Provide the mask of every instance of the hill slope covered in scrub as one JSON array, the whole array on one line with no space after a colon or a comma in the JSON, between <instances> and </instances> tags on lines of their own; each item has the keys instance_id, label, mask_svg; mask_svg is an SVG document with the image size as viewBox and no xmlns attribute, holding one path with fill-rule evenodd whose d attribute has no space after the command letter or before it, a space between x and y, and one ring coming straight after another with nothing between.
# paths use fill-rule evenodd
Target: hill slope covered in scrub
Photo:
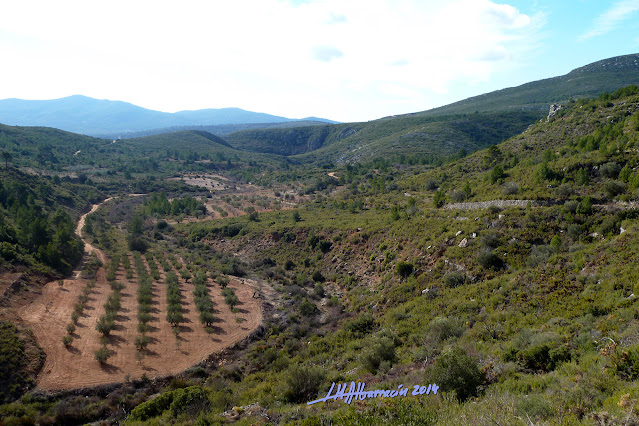
<instances>
[{"instance_id":1,"label":"hill slope covered in scrub","mask_svg":"<svg viewBox=\"0 0 639 426\"><path fill-rule=\"evenodd\" d=\"M244 131L231 134L225 137L233 145L242 149L296 156L299 160L320 162L330 160L338 163L368 161L378 157L401 156L413 156L417 159L447 158L462 149L471 152L498 143L519 133L532 123L548 114L550 103L565 103L571 99L596 96L632 84L639 84L639 55L634 54L606 59L574 70L566 75L538 81L489 93L427 111L382 118L364 123L337 124L323 128L268 129Z\"/></svg>"},{"instance_id":2,"label":"hill slope covered in scrub","mask_svg":"<svg viewBox=\"0 0 639 426\"><path fill-rule=\"evenodd\" d=\"M42 214L73 206L54 195L72 191L80 200L116 196L90 219L92 242L111 258L135 259L135 274L128 260L109 268L145 282L171 272L178 296L161 303L180 306L180 290L193 309L227 310L239 328L250 311L247 303L225 287L248 284L263 307L264 323L250 337L180 374L167 377L130 377L123 383L66 393L24 392L34 383L22 377L0 377L15 386L0 409L4 423L83 423L96 422L212 424L236 421L240 424L366 424L380 421L391 424L516 424L524 419L531 424L638 423L635 405L639 397L639 319L637 315L639 231L639 88L631 86L595 98L570 100L552 117L537 120L516 134L513 121L501 122L502 114L481 113L487 130L503 123L515 134L506 141L439 166L379 157L344 165L325 163L319 168L232 148L238 141L192 131L102 145L103 140L86 140L86 157L71 154L41 161L37 170L50 178L25 176L11 166L34 167L36 150L19 151L16 136L2 141L12 155L3 166L3 187L19 199L12 180L24 181L27 207ZM373 397L347 405L342 400L305 404L326 396L333 383L366 382L366 390L438 385L438 393L386 398ZM351 124L314 128L306 138L333 140L321 150L365 132L401 132L404 121L387 121L388 127L354 128L358 133L338 138ZM2 365L30 368L15 362L29 334L2 322ZM20 202L2 202L2 218L14 229L16 249L41 254L22 230ZM219 192L175 182L187 175L227 182ZM203 147L231 156L226 160L188 156ZM283 133L280 149L294 151L304 143ZM158 166L146 168L133 153L148 153ZM206 283L224 296L211 301ZM4 267L24 268L3 255ZM474 149L489 145L475 135ZM56 179L59 169L77 174ZM254 184L240 184L239 176L252 179ZM144 359L145 349L130 349ZM94 368L110 371L96 359ZM144 196L125 197L138 189ZM116 354L120 348L105 339ZM175 350L180 350L178 326ZM3 319L12 314L3 306Z\"/></svg>"}]
</instances>

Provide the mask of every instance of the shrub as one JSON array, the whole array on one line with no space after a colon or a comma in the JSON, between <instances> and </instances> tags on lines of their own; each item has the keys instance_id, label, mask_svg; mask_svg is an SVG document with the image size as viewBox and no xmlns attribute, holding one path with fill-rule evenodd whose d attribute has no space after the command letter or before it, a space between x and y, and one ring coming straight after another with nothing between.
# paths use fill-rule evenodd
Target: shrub
<instances>
[{"instance_id":1,"label":"shrub","mask_svg":"<svg viewBox=\"0 0 639 426\"><path fill-rule=\"evenodd\" d=\"M540 265L544 265L550 256L552 251L550 247L543 245L538 246L534 246L531 251L527 260L527 266L534 268Z\"/></svg>"},{"instance_id":2,"label":"shrub","mask_svg":"<svg viewBox=\"0 0 639 426\"><path fill-rule=\"evenodd\" d=\"M612 180L614 181L609 181L604 184L604 189L606 193L607 193L609 197L613 197L623 193L624 191L625 193L625 184L619 181L616 181Z\"/></svg>"},{"instance_id":3,"label":"shrub","mask_svg":"<svg viewBox=\"0 0 639 426\"><path fill-rule=\"evenodd\" d=\"M485 251L480 254L477 258L478 263L484 268L486 269L499 270L503 268L504 264L500 257L495 253L491 251Z\"/></svg>"},{"instance_id":4,"label":"shrub","mask_svg":"<svg viewBox=\"0 0 639 426\"><path fill-rule=\"evenodd\" d=\"M317 395L325 376L325 370L318 368L307 368L300 366L295 366L290 368L285 379L285 383L284 398L291 403L298 403L307 402L313 400Z\"/></svg>"},{"instance_id":5,"label":"shrub","mask_svg":"<svg viewBox=\"0 0 639 426\"><path fill-rule=\"evenodd\" d=\"M403 278L406 278L413 273L413 266L410 262L399 261L396 266L396 271L399 276Z\"/></svg>"},{"instance_id":6,"label":"shrub","mask_svg":"<svg viewBox=\"0 0 639 426\"><path fill-rule=\"evenodd\" d=\"M375 375L382 364L386 363L390 367L396 361L395 344L389 337L381 337L372 343L369 349L362 358L362 364L365 369Z\"/></svg>"},{"instance_id":7,"label":"shrub","mask_svg":"<svg viewBox=\"0 0 639 426\"><path fill-rule=\"evenodd\" d=\"M517 194L520 190L520 188L518 184L514 182L507 182L502 186L502 191L504 195L512 195Z\"/></svg>"},{"instance_id":8,"label":"shrub","mask_svg":"<svg viewBox=\"0 0 639 426\"><path fill-rule=\"evenodd\" d=\"M445 192L440 190L441 191L436 191L433 198L433 203L436 208L440 208L443 207L446 202L446 197Z\"/></svg>"},{"instance_id":9,"label":"shrub","mask_svg":"<svg viewBox=\"0 0 639 426\"><path fill-rule=\"evenodd\" d=\"M354 333L362 333L360 334L368 333L372 331L375 325L374 319L370 313L365 313L353 320L348 322L344 325L344 330Z\"/></svg>"},{"instance_id":10,"label":"shrub","mask_svg":"<svg viewBox=\"0 0 639 426\"><path fill-rule=\"evenodd\" d=\"M442 354L436 359L431 371L431 380L438 385L442 391L455 391L458 399L464 401L472 396L477 396L478 392L478 387L484 383L485 379L484 374L480 371L477 360L471 357L462 348L455 348Z\"/></svg>"},{"instance_id":11,"label":"shrub","mask_svg":"<svg viewBox=\"0 0 639 426\"><path fill-rule=\"evenodd\" d=\"M299 309L302 316L309 317L314 315L319 312L319 311L315 304L314 304L306 299L305 299L300 305Z\"/></svg>"},{"instance_id":12,"label":"shrub","mask_svg":"<svg viewBox=\"0 0 639 426\"><path fill-rule=\"evenodd\" d=\"M130 236L128 240L128 245L130 250L134 251L138 251L142 253L146 252L147 248L148 250L148 245L146 241L141 237L137 236Z\"/></svg>"},{"instance_id":13,"label":"shrub","mask_svg":"<svg viewBox=\"0 0 639 426\"><path fill-rule=\"evenodd\" d=\"M325 277L318 271L317 271L313 274L312 278L314 282L320 283L325 281Z\"/></svg>"},{"instance_id":14,"label":"shrub","mask_svg":"<svg viewBox=\"0 0 639 426\"><path fill-rule=\"evenodd\" d=\"M326 240L320 240L318 244L320 249L323 253L326 253L331 250L332 244L330 241Z\"/></svg>"},{"instance_id":15,"label":"shrub","mask_svg":"<svg viewBox=\"0 0 639 426\"><path fill-rule=\"evenodd\" d=\"M71 335L67 334L62 337L62 341L65 346L67 347L71 345L73 341L73 337Z\"/></svg>"},{"instance_id":16,"label":"shrub","mask_svg":"<svg viewBox=\"0 0 639 426\"><path fill-rule=\"evenodd\" d=\"M573 194L573 190L570 184L566 183L562 183L557 189L557 193L560 197L564 198L568 198L569 197Z\"/></svg>"},{"instance_id":17,"label":"shrub","mask_svg":"<svg viewBox=\"0 0 639 426\"><path fill-rule=\"evenodd\" d=\"M460 320L454 318L440 317L435 317L430 323L428 327L428 335L437 342L443 341L453 337L459 337L464 333L464 329L460 323Z\"/></svg>"},{"instance_id":18,"label":"shrub","mask_svg":"<svg viewBox=\"0 0 639 426\"><path fill-rule=\"evenodd\" d=\"M565 212L568 213L574 213L576 212L579 205L579 202L575 200L570 200L565 202L563 207Z\"/></svg>"},{"instance_id":19,"label":"shrub","mask_svg":"<svg viewBox=\"0 0 639 426\"><path fill-rule=\"evenodd\" d=\"M105 364L108 359L111 355L109 350L104 346L102 346L102 347L94 352L94 356L97 361L101 364Z\"/></svg>"},{"instance_id":20,"label":"shrub","mask_svg":"<svg viewBox=\"0 0 639 426\"><path fill-rule=\"evenodd\" d=\"M465 274L458 271L453 271L446 274L443 279L444 285L450 288L453 288L464 284L466 278Z\"/></svg>"},{"instance_id":21,"label":"shrub","mask_svg":"<svg viewBox=\"0 0 639 426\"><path fill-rule=\"evenodd\" d=\"M225 276L222 276L217 279L217 283L223 288L226 288L230 281L230 279L229 278Z\"/></svg>"},{"instance_id":22,"label":"shrub","mask_svg":"<svg viewBox=\"0 0 639 426\"><path fill-rule=\"evenodd\" d=\"M577 208L576 213L582 215L588 215L592 214L592 198L589 196L585 196Z\"/></svg>"},{"instance_id":23,"label":"shrub","mask_svg":"<svg viewBox=\"0 0 639 426\"><path fill-rule=\"evenodd\" d=\"M506 175L502 166L498 165L496 165L492 170L489 176L490 181L494 184L495 183L499 182L504 179Z\"/></svg>"},{"instance_id":24,"label":"shrub","mask_svg":"<svg viewBox=\"0 0 639 426\"><path fill-rule=\"evenodd\" d=\"M76 329L76 325L74 323L70 323L66 325L66 330L68 334L72 334L74 333Z\"/></svg>"},{"instance_id":25,"label":"shrub","mask_svg":"<svg viewBox=\"0 0 639 426\"><path fill-rule=\"evenodd\" d=\"M615 179L617 178L621 170L621 166L614 162L611 162L601 165L599 171L601 175L608 178Z\"/></svg>"},{"instance_id":26,"label":"shrub","mask_svg":"<svg viewBox=\"0 0 639 426\"><path fill-rule=\"evenodd\" d=\"M138 350L142 350L146 349L146 348L150 342L150 337L145 335L138 335L140 336L136 336L134 343L136 347Z\"/></svg>"}]
</instances>

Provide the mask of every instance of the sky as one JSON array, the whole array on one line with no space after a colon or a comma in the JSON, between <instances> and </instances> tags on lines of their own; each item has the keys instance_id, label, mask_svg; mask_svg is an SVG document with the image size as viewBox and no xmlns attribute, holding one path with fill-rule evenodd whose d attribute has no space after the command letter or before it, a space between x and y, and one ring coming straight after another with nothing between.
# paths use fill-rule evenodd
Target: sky
<instances>
[{"instance_id":1,"label":"sky","mask_svg":"<svg viewBox=\"0 0 639 426\"><path fill-rule=\"evenodd\" d=\"M385 116L422 111L484 93L568 73L572 69L612 56L639 53L639 0L513 0L501 2L482 0L258 0L108 1L24 0L3 3L0 25L0 98L54 99L78 94L100 99L121 100L147 108L168 112L199 109L232 107L295 118L314 116L345 122L373 120Z\"/></svg>"}]
</instances>

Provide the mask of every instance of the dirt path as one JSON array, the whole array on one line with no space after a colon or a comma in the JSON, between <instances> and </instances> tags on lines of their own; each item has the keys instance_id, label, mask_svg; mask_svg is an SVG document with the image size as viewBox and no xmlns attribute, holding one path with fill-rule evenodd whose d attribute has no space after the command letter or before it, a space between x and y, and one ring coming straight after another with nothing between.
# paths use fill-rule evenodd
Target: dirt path
<instances>
[{"instance_id":1,"label":"dirt path","mask_svg":"<svg viewBox=\"0 0 639 426\"><path fill-rule=\"evenodd\" d=\"M98 204L94 204L89 212L81 216L76 227L75 233L83 240L85 245L84 252L89 255L93 252L95 252L99 259L104 263L106 263L106 256L102 251L91 244L85 239L82 234L82 230L85 224L86 218L88 215L94 213L101 206L113 198L111 197ZM76 271L76 277L79 277L79 272L81 271L81 267L80 270Z\"/></svg>"},{"instance_id":2,"label":"dirt path","mask_svg":"<svg viewBox=\"0 0 639 426\"><path fill-rule=\"evenodd\" d=\"M163 281L153 283L153 304L151 328L148 334L151 339L146 355L140 360L134 343L137 332L137 275L131 280L126 279L124 268L120 266L115 277L127 286L122 292L122 306L116 318L116 328L111 334L107 347L112 353L106 364L102 366L94 359L94 352L101 347L100 335L95 328L98 319L104 312L104 304L111 293L103 267L98 271L97 282L91 294L83 315L78 322L72 345L67 349L62 342L62 338L66 333L66 325L71 322L73 307L86 284L86 280L77 277L65 280L61 288L56 281L45 285L40 295L20 311L20 317L33 331L47 358L37 380L38 387L42 389L70 389L123 381L125 377L138 378L145 374L150 378L178 373L245 338L262 323L263 311L260 301L253 297L254 290L249 286L233 280L230 285L234 288L241 302L239 314L233 314L224 303L219 286L209 282L209 287L219 321L215 324L214 333L208 334L200 322L193 300L193 285L179 278L182 291L184 315L189 320L182 326L178 341L165 318L167 309L165 285ZM107 258L102 251L88 244L84 247L87 253L94 251L106 265ZM76 231L80 235L86 216L98 209L98 205L80 219Z\"/></svg>"}]
</instances>

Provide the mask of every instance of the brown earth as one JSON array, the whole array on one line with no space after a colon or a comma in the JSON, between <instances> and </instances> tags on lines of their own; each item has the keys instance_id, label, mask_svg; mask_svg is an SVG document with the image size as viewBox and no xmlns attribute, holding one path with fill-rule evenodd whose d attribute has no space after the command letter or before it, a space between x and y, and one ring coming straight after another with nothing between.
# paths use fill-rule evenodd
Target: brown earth
<instances>
[{"instance_id":1,"label":"brown earth","mask_svg":"<svg viewBox=\"0 0 639 426\"><path fill-rule=\"evenodd\" d=\"M262 323L263 313L259 300L253 297L255 289L234 279L229 286L235 289L241 303L237 314L232 313L223 300L220 287L209 281L208 285L218 320L212 334L208 334L200 322L193 301L193 285L180 279L183 298L183 313L187 321L181 325L178 340L166 320L166 290L163 282L153 282L153 320L149 323L152 327L148 334L151 340L144 357L138 357L134 342L137 333L137 276L128 281L121 266L117 273L117 280L125 284L126 288L122 292L122 307L116 319L116 329L112 332L107 347L112 353L106 364L101 366L94 358L94 352L101 347L100 335L94 327L98 319L104 312L104 304L111 291L103 268L98 271L97 281L73 336L74 340L69 349L63 345L62 338L66 333L66 325L71 322L73 307L87 282L76 274L60 287L57 281L47 283L31 302L19 310L18 315L23 323L31 328L38 342L47 355L46 363L38 376L37 384L40 389L69 389L123 381L127 377L138 378L145 374L150 378L178 373L249 336ZM84 251L94 251L103 261L108 260L101 251L87 244ZM82 230L85 214L78 225L77 231Z\"/></svg>"}]
</instances>

